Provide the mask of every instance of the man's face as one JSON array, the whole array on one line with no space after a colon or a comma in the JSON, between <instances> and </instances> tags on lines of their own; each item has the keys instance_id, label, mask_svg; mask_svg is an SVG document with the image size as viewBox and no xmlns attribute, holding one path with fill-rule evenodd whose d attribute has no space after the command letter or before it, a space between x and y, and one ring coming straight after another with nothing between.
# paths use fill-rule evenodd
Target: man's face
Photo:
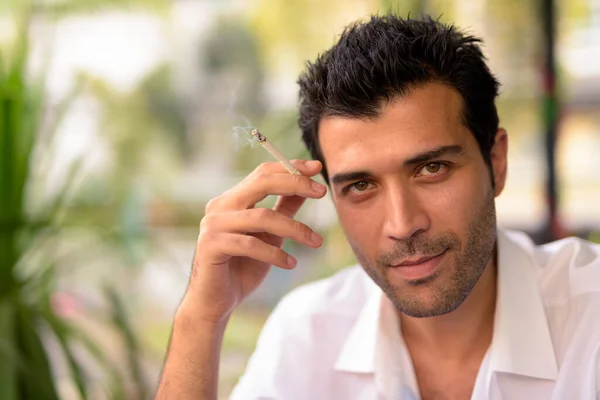
<instances>
[{"instance_id":1,"label":"man's face","mask_svg":"<svg viewBox=\"0 0 600 400\"><path fill-rule=\"evenodd\" d=\"M445 85L433 83L414 89L411 93L388 104L374 121L329 116L320 122L319 139L331 181L333 199L345 234L358 260L369 275L382 289L401 312L414 317L424 317L440 315L454 310L463 302L485 269L492 256L496 237L495 198L504 187L506 164L506 134L502 129L498 132L491 156L496 186L493 190L489 170L483 159L476 140L461 120L462 103L459 93Z\"/></svg>"}]
</instances>

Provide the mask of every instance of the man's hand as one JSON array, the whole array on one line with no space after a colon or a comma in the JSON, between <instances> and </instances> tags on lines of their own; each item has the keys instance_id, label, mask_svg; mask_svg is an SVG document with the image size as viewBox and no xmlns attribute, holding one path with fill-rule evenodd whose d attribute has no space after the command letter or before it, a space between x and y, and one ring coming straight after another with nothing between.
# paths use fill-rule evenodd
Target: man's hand
<instances>
[{"instance_id":1,"label":"man's hand","mask_svg":"<svg viewBox=\"0 0 600 400\"><path fill-rule=\"evenodd\" d=\"M326 193L326 187L310 179L321 171L321 162L297 160L293 162L302 175L291 175L279 164L274 162L262 164L235 187L209 202L200 225L200 231L189 285L176 317L169 351L157 395L160 399L217 399L218 369L222 337L229 317L236 307L261 284L267 275L272 265L286 269L295 268L296 260L281 249L284 239L289 238L313 248L319 247L322 242L322 237L306 225L292 219L307 198L322 198ZM255 208L256 204L271 194L280 196L273 209Z\"/></svg>"}]
</instances>

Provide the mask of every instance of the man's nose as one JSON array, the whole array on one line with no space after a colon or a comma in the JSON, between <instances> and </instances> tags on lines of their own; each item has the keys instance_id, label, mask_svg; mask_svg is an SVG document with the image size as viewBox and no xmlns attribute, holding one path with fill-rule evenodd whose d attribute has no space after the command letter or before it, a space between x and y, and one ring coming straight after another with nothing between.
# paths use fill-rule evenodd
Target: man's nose
<instances>
[{"instance_id":1,"label":"man's nose","mask_svg":"<svg viewBox=\"0 0 600 400\"><path fill-rule=\"evenodd\" d=\"M385 211L386 215L384 225L384 234L391 239L398 240L406 240L420 232L427 231L430 227L431 221L419 197L407 188L397 187L386 192L385 207Z\"/></svg>"}]
</instances>

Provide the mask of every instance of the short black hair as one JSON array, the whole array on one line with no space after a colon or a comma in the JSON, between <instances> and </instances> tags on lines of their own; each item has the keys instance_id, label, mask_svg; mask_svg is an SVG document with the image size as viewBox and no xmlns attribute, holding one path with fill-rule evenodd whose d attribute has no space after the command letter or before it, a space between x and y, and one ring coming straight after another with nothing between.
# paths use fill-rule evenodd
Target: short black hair
<instances>
[{"instance_id":1,"label":"short black hair","mask_svg":"<svg viewBox=\"0 0 600 400\"><path fill-rule=\"evenodd\" d=\"M299 76L300 94L299 125L302 132L302 139L314 159L320 160L323 164L323 176L329 184L329 179L318 139L319 120L327 116L339 116L355 118L376 118L384 105L397 97L409 94L412 89L435 81L449 85L461 95L463 102L463 123L475 136L484 159L491 172L491 150L499 123L495 100L498 95L499 83L490 71L480 48L481 39L461 32L454 27L425 16L420 20L386 15L372 17L366 22L352 24L344 30L339 40L331 49L320 55L314 63L308 62L306 71Z\"/></svg>"}]
</instances>

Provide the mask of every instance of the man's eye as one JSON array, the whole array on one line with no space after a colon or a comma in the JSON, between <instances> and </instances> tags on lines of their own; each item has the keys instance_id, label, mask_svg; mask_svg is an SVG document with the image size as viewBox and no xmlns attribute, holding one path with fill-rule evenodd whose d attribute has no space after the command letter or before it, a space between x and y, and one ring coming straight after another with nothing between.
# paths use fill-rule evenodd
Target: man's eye
<instances>
[{"instance_id":1,"label":"man's eye","mask_svg":"<svg viewBox=\"0 0 600 400\"><path fill-rule=\"evenodd\" d=\"M365 181L360 181L351 185L352 187L353 188L358 191L363 191L367 189L369 185L369 183Z\"/></svg>"},{"instance_id":2,"label":"man's eye","mask_svg":"<svg viewBox=\"0 0 600 400\"><path fill-rule=\"evenodd\" d=\"M343 193L346 194L351 191L356 193L359 192L363 192L369 189L371 184L367 181L358 181L347 186L343 189Z\"/></svg>"},{"instance_id":3,"label":"man's eye","mask_svg":"<svg viewBox=\"0 0 600 400\"><path fill-rule=\"evenodd\" d=\"M446 165L440 162L433 162L435 163L430 163L426 165L419 171L419 175L434 175L438 173L444 168L446 167Z\"/></svg>"}]
</instances>

